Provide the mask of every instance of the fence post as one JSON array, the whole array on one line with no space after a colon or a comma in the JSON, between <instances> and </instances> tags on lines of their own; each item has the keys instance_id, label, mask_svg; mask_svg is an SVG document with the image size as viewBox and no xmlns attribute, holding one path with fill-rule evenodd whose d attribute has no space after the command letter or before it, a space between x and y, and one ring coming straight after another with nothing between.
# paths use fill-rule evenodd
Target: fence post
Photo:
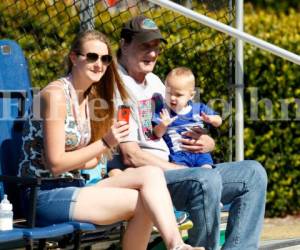
<instances>
[{"instance_id":1,"label":"fence post","mask_svg":"<svg viewBox=\"0 0 300 250\"><path fill-rule=\"evenodd\" d=\"M236 137L235 150L235 161L240 161L244 159L244 102L243 104L244 98L244 80L243 49L243 42L240 38L236 38L236 44L235 67L235 104L236 108L235 121L235 133ZM241 32L243 32L243 23L244 25L243 18L243 0L237 0L236 3L236 29Z\"/></svg>"},{"instance_id":2,"label":"fence post","mask_svg":"<svg viewBox=\"0 0 300 250\"><path fill-rule=\"evenodd\" d=\"M233 99L233 95L232 91L233 83L233 38L231 37L229 38L228 55L228 82L229 108L230 112L229 121L229 129L228 134L229 138L228 145L229 149L228 156L228 161L232 163L233 157L233 107L233 103L232 105ZM231 27L233 24L233 7L232 0L228 0L229 24Z\"/></svg>"},{"instance_id":3,"label":"fence post","mask_svg":"<svg viewBox=\"0 0 300 250\"><path fill-rule=\"evenodd\" d=\"M93 30L95 26L94 25L94 19L93 21L94 13L94 0L81 0L80 3L80 29L81 31L86 30Z\"/></svg>"}]
</instances>

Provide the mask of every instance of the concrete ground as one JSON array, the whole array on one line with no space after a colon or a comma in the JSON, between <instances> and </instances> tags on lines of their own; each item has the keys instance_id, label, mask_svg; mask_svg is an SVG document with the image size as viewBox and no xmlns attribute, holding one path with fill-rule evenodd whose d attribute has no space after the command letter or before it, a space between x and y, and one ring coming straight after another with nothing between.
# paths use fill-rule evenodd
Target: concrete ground
<instances>
[{"instance_id":1,"label":"concrete ground","mask_svg":"<svg viewBox=\"0 0 300 250\"><path fill-rule=\"evenodd\" d=\"M300 216L288 216L284 218L269 218L265 219L264 224L264 226L261 238L263 240L273 240L282 239L299 238L300 240Z\"/></svg>"},{"instance_id":2,"label":"concrete ground","mask_svg":"<svg viewBox=\"0 0 300 250\"><path fill-rule=\"evenodd\" d=\"M288 250L300 250L300 215L296 216L288 216L284 218L266 218L264 222L264 227L262 232L260 246L260 250L271 250L275 249Z\"/></svg>"}]
</instances>

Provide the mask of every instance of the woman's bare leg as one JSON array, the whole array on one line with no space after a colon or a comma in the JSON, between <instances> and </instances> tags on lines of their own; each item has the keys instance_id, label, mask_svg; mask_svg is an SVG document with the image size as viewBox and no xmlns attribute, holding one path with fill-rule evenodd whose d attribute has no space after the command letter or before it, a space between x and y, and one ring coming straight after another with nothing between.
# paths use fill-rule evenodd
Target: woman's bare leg
<instances>
[{"instance_id":1,"label":"woman's bare leg","mask_svg":"<svg viewBox=\"0 0 300 250\"><path fill-rule=\"evenodd\" d=\"M166 185L163 173L161 170L155 167L141 167L104 180L93 186L84 188L80 191L74 213L74 218L78 220L89 221L98 224L108 224L122 220L129 220L128 226L124 236L123 245L123 249L145 249L152 229L152 220L160 232L168 249L172 249L176 246L184 244L177 227L170 196ZM179 249L186 250L203 248L193 248L186 245Z\"/></svg>"},{"instance_id":2,"label":"woman's bare leg","mask_svg":"<svg viewBox=\"0 0 300 250\"><path fill-rule=\"evenodd\" d=\"M152 230L153 223L152 222L148 216L141 199L139 195L139 201L138 201L134 216L128 223L126 229L125 233L123 237L122 245L122 249L126 250L130 250L134 249L139 250L145 250L147 245L149 241Z\"/></svg>"},{"instance_id":3,"label":"woman's bare leg","mask_svg":"<svg viewBox=\"0 0 300 250\"><path fill-rule=\"evenodd\" d=\"M122 245L123 245L122 249L127 250L137 249L138 250L145 250L148 243L152 228L152 222L149 217L148 217L138 191L132 189L109 187L102 187L100 188L95 185L90 187L82 188L78 196L73 215L74 219L82 221L86 221L101 225L108 224L124 220L129 221L123 240Z\"/></svg>"},{"instance_id":4,"label":"woman's bare leg","mask_svg":"<svg viewBox=\"0 0 300 250\"><path fill-rule=\"evenodd\" d=\"M183 243L181 236L178 230L176 220L173 212L173 208L170 196L168 191L163 173L161 169L154 167L141 167L136 169L132 169L129 171L125 171L121 174L104 180L97 184L98 186L103 187L109 186L110 187L122 187L138 189L141 195L141 199L148 215L160 232L168 249Z\"/></svg>"}]
</instances>

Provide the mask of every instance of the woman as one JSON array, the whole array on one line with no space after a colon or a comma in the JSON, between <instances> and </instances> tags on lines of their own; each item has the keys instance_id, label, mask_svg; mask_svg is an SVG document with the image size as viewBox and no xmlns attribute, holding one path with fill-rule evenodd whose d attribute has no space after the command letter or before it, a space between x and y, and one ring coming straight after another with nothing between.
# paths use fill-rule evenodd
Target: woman
<instances>
[{"instance_id":1,"label":"woman","mask_svg":"<svg viewBox=\"0 0 300 250\"><path fill-rule=\"evenodd\" d=\"M37 219L40 224L57 223L72 220L85 221L102 225L124 220L128 221L122 244L124 249L146 249L149 239L153 224L159 229L168 249L200 249L184 244L178 231L172 207L171 201L162 172L159 168L148 166L125 172L117 176L106 179L95 185L83 187L84 183L80 175L80 170L95 167L102 156L109 156L112 149L125 139L129 132L129 125L125 122L119 122L113 121L114 113L113 95L117 89L122 99L126 102L127 94L118 75L108 42L102 33L95 31L86 31L79 34L75 40L68 56L68 75L47 85L34 100L33 114L25 127L23 138L23 156L20 163L20 176L48 177L48 181L44 183L38 193L37 210ZM37 111L40 111L41 119L38 119Z\"/></svg>"}]
</instances>

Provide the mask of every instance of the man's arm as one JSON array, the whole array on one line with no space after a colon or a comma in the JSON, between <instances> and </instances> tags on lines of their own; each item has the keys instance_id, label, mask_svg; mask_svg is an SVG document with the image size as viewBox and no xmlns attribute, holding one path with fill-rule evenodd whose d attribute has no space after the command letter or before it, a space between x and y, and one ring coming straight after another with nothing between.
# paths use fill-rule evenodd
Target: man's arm
<instances>
[{"instance_id":1,"label":"man's arm","mask_svg":"<svg viewBox=\"0 0 300 250\"><path fill-rule=\"evenodd\" d=\"M129 167L139 167L147 165L151 165L159 167L164 170L168 170L185 168L187 167L183 166L172 163L160 158L157 156L151 153L140 148L137 142L126 142L119 145L121 152L124 165L128 166Z\"/></svg>"}]
</instances>

